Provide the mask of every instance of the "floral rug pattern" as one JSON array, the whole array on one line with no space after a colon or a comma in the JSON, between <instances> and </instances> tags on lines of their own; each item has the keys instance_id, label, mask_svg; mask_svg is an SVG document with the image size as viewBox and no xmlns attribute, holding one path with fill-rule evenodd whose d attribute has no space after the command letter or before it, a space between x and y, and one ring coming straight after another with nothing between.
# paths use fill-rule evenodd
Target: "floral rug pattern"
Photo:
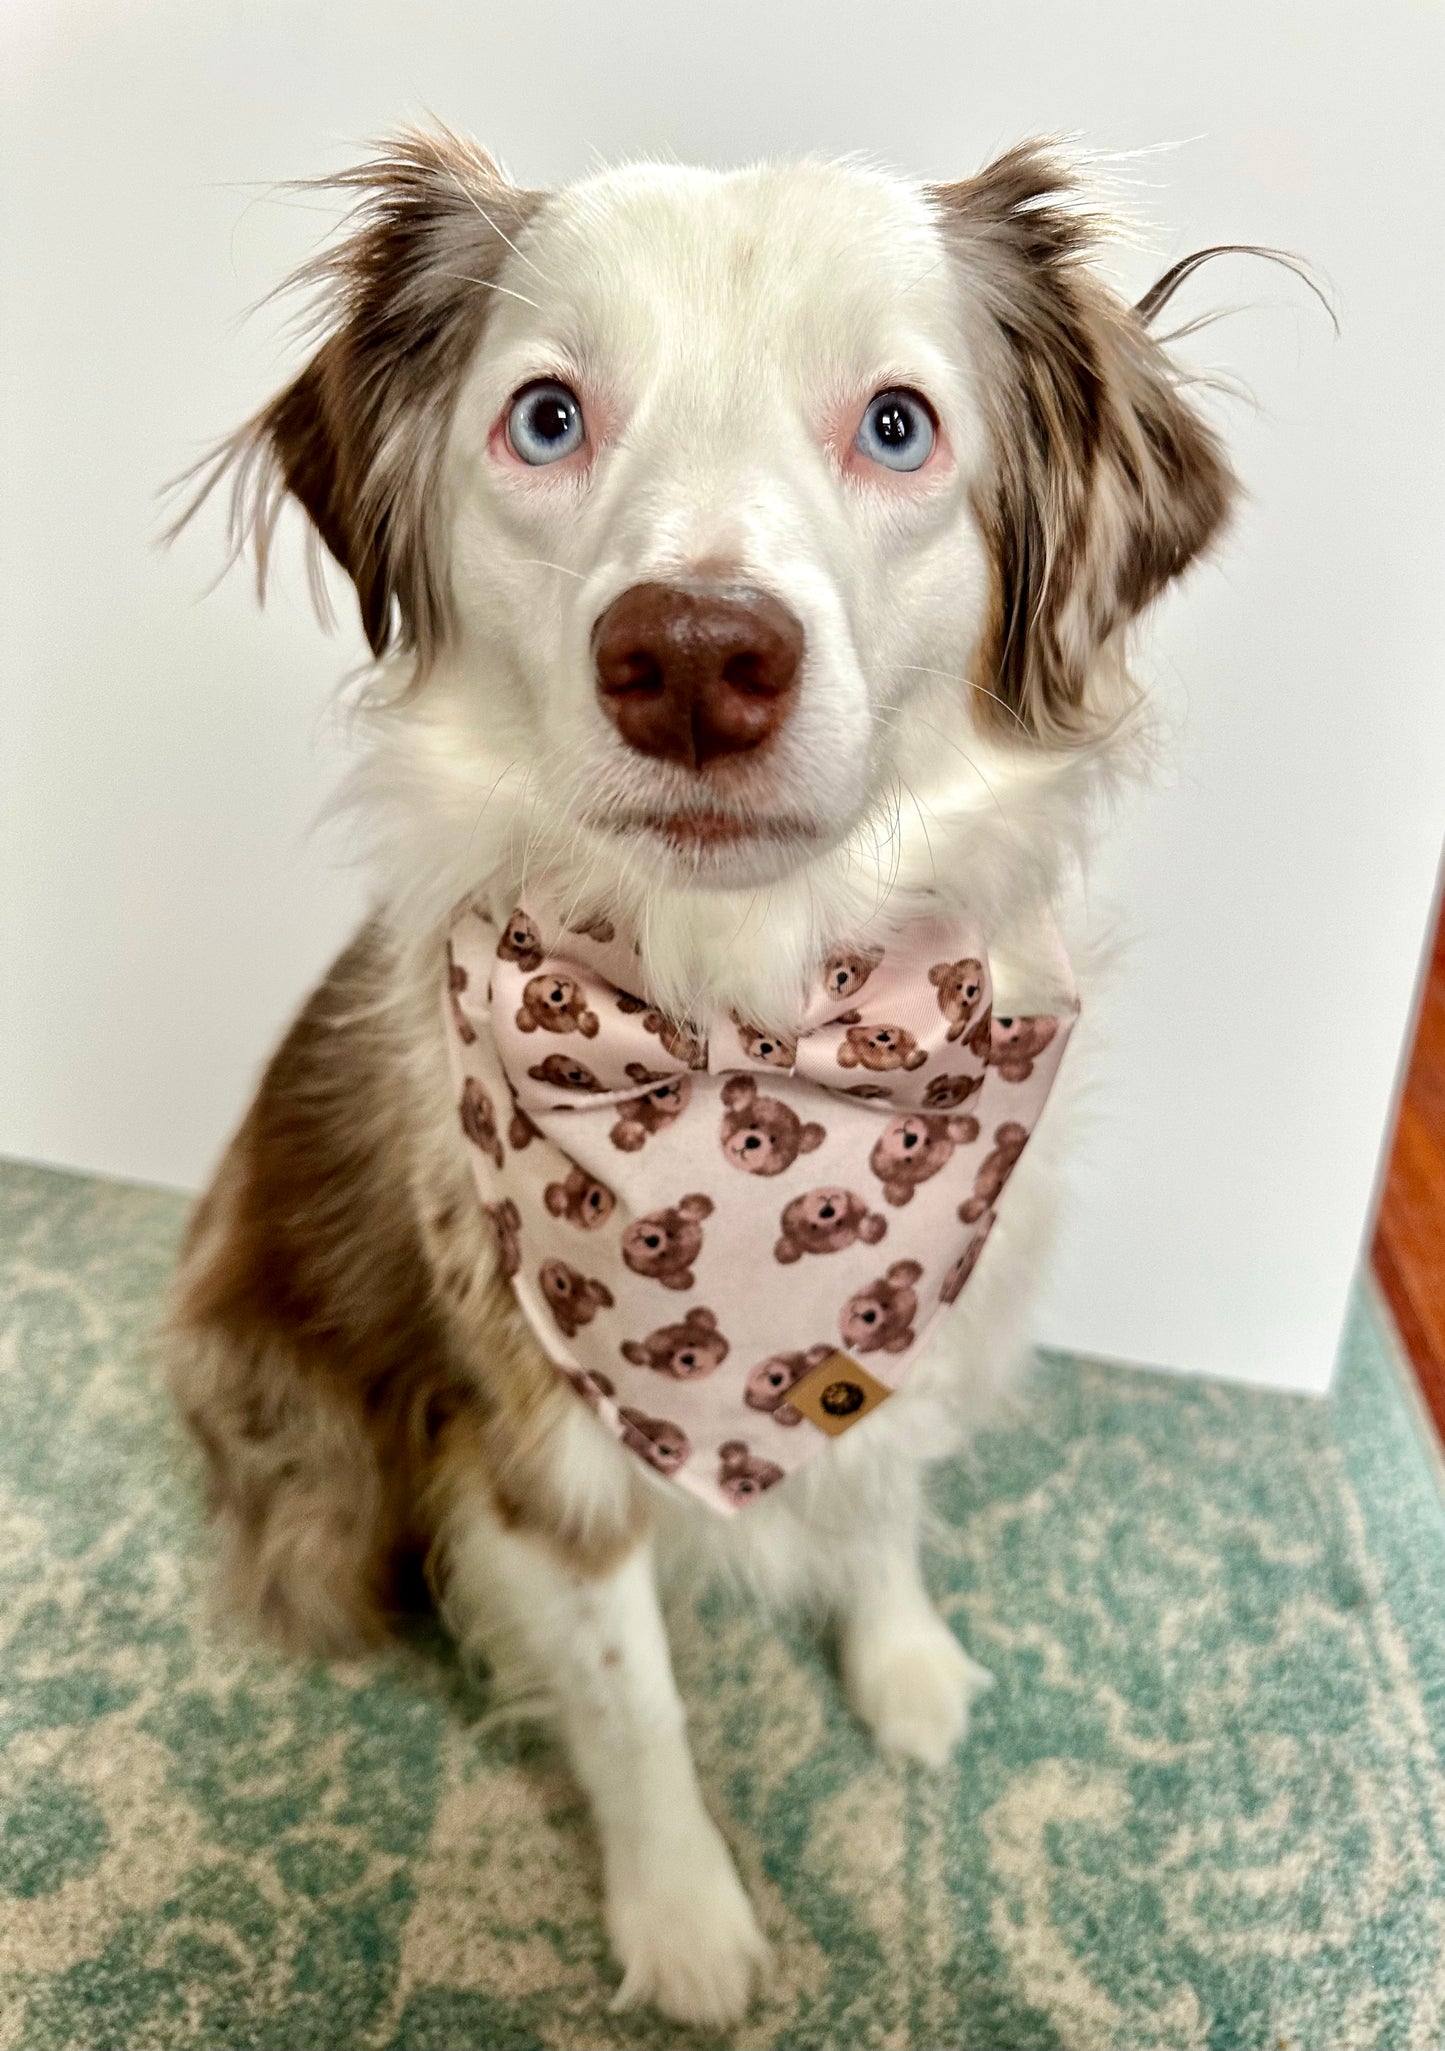
<instances>
[{"instance_id":1,"label":"floral rug pattern","mask_svg":"<svg viewBox=\"0 0 1445 2051\"><path fill-rule=\"evenodd\" d=\"M730 2041L740 2047L1144 2051L1146 2047L1318 2051L1445 2044L1445 1511L1374 1302L1359 1295L1333 1400L1326 1404L1049 1356L1021 1412L943 1479L930 1572L953 1627L996 1676L956 1764L938 1777L881 1763L840 1700L824 1645L710 1596L676 1620L675 1650L702 1776L778 1954L777 1980ZM274 2046L274 2051L570 2051L711 2041L606 2005L614 1980L595 1904L596 1869L581 1805L548 1739L478 1728L486 1697L431 1636L364 1667L290 1666L208 1613L195 1463L158 1385L149 1338L185 1204L170 1194L11 1165L0 1168L0 2051Z\"/></svg>"}]
</instances>

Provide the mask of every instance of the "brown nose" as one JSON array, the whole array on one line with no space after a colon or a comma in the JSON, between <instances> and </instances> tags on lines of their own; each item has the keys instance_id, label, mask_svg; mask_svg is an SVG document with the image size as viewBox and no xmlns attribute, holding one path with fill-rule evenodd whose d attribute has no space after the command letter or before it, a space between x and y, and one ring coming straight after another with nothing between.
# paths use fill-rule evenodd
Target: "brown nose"
<instances>
[{"instance_id":1,"label":"brown nose","mask_svg":"<svg viewBox=\"0 0 1445 2051\"><path fill-rule=\"evenodd\" d=\"M803 626L779 600L753 586L693 587L652 582L629 587L601 616L594 627L593 648L599 698L629 747L697 770L716 758L755 749L781 728L788 716L804 646Z\"/></svg>"}]
</instances>

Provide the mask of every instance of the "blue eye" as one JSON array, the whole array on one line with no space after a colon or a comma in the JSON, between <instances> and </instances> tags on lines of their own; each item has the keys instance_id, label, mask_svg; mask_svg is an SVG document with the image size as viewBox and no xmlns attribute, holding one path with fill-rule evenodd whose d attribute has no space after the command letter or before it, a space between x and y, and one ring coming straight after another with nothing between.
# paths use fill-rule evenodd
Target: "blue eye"
<instances>
[{"instance_id":1,"label":"blue eye","mask_svg":"<svg viewBox=\"0 0 1445 2051\"><path fill-rule=\"evenodd\" d=\"M870 460L896 472L916 471L927 461L936 441L936 420L931 408L919 394L900 388L891 388L876 394L865 410L855 441L856 449Z\"/></svg>"},{"instance_id":2,"label":"blue eye","mask_svg":"<svg viewBox=\"0 0 1445 2051\"><path fill-rule=\"evenodd\" d=\"M547 379L525 385L514 397L507 417L506 436L513 453L524 463L534 466L551 464L567 457L583 444L585 432L581 403L572 391L559 381Z\"/></svg>"}]
</instances>

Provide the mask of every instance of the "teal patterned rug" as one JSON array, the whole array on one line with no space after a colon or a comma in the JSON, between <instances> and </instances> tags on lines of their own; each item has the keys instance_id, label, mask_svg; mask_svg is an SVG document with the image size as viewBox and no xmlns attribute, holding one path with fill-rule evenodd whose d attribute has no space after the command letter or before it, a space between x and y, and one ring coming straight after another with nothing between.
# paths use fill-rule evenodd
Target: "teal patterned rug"
<instances>
[{"instance_id":1,"label":"teal patterned rug","mask_svg":"<svg viewBox=\"0 0 1445 2051\"><path fill-rule=\"evenodd\" d=\"M822 1645L712 1599L676 1622L677 1660L702 1774L779 1955L777 1983L732 2040L738 2046L1103 2051L1183 2046L1299 2051L1445 2045L1445 1516L1378 1314L1363 1296L1354 1309L1336 1398L1327 1405L1051 1357L1024 1412L946 1479L931 1572L954 1627L999 1682L977 1705L967 1751L940 1777L882 1764L841 1703ZM485 1698L430 1638L371 1666L295 1668L206 1617L195 1464L156 1385L147 1343L184 1207L173 1195L12 1166L0 1172L0 2046L465 2051L702 2044L651 2017L612 2017L593 1856L579 1803L549 1742L479 1730Z\"/></svg>"}]
</instances>

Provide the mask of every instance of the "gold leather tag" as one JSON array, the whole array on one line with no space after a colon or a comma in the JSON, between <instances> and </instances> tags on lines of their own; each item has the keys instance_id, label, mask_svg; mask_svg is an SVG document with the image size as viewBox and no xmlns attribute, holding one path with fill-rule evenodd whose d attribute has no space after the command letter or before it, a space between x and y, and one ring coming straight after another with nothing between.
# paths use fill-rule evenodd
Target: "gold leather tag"
<instances>
[{"instance_id":1,"label":"gold leather tag","mask_svg":"<svg viewBox=\"0 0 1445 2051\"><path fill-rule=\"evenodd\" d=\"M787 1390L786 1401L829 1436L838 1436L871 1412L893 1393L842 1350L833 1353Z\"/></svg>"}]
</instances>

